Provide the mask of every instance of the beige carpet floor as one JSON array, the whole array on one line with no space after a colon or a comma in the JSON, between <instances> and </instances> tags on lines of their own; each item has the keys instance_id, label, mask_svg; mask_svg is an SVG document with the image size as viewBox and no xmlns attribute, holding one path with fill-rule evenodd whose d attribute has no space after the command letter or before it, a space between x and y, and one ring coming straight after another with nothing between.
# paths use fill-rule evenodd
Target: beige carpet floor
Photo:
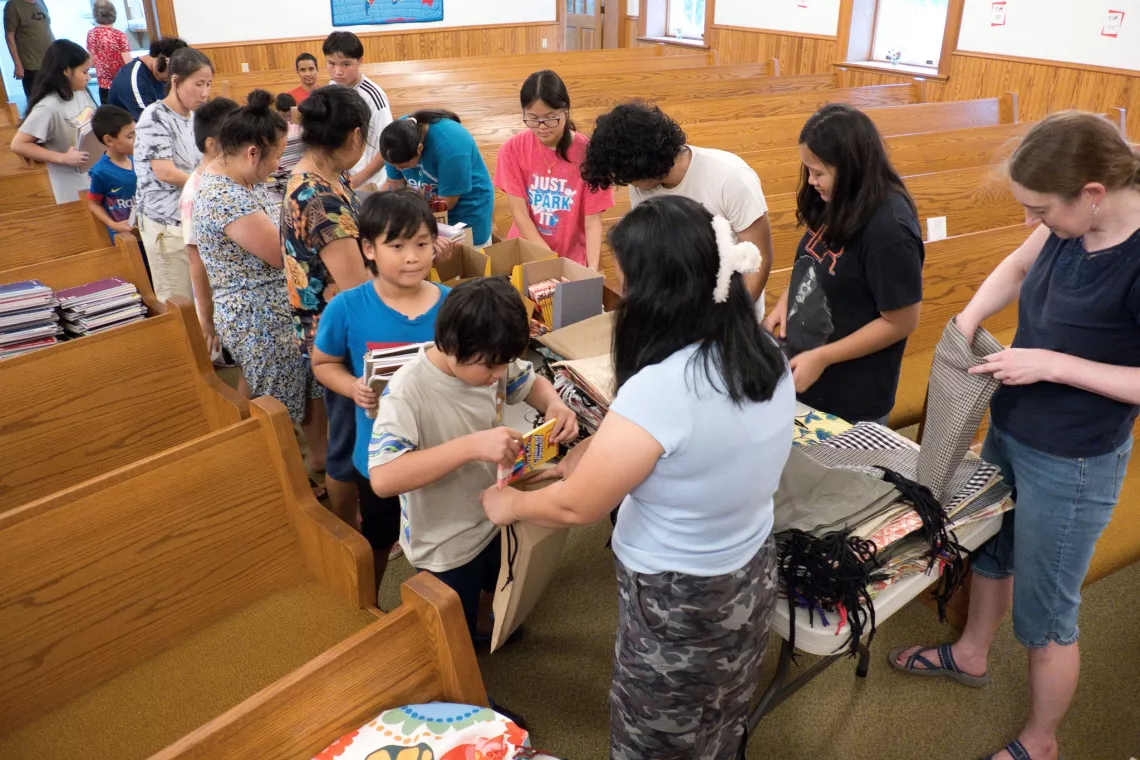
<instances>
[{"instance_id":1,"label":"beige carpet floor","mask_svg":"<svg viewBox=\"0 0 1140 760\"><path fill-rule=\"evenodd\" d=\"M868 679L856 679L854 661L841 660L763 720L752 740L748 757L788 760L912 760L957 760L991 753L1016 735L1027 713L1026 654L1013 638L1008 621L1001 631L991 664L993 684L979 691L947 681L911 678L890 669L885 660L888 650L911 643L942 641L952 633L926 608L914 602L882 624L872 647L872 665ZM616 617L616 592L606 524L573 531L552 587L529 619L524 640L493 655L480 654L482 672L492 699L526 718L536 744L571 760L600 760L608 756L608 690ZM1083 675L1076 702L1061 732L1063 756L1069 760L1130 760L1140 754L1140 564L1102 580L1086 590L1082 616ZM398 585L412 573L406 561L393 562L379 593L383 609L398 604ZM768 652L766 683L778 655L778 640L774 640ZM800 666L809 666L816 659L803 654Z\"/></svg>"}]
</instances>

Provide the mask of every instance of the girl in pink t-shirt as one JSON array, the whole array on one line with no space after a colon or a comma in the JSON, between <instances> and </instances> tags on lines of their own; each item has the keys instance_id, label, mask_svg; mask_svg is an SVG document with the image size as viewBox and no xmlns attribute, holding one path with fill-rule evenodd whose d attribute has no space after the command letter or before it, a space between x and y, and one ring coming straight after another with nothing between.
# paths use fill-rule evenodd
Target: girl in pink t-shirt
<instances>
[{"instance_id":1,"label":"girl in pink t-shirt","mask_svg":"<svg viewBox=\"0 0 1140 760\"><path fill-rule=\"evenodd\" d=\"M612 189L592 193L581 178L580 169L586 153L588 137L576 132L570 117L570 100L565 84L554 71L544 70L531 75L522 86L520 95L524 122L529 129L511 138L500 148L494 184L507 194L513 222L508 238L522 237L592 269L599 269L602 239L601 213L615 204Z\"/></svg>"}]
</instances>

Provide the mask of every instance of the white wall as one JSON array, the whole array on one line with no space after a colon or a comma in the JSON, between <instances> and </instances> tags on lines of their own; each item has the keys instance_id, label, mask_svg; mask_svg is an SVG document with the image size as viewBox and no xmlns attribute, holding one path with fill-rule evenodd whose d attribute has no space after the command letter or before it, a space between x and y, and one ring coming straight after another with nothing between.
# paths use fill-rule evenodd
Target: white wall
<instances>
[{"instance_id":1,"label":"white wall","mask_svg":"<svg viewBox=\"0 0 1140 760\"><path fill-rule=\"evenodd\" d=\"M174 0L179 35L192 44L235 42L251 40L323 36L334 30L331 19L331 4L329 0ZM451 27L531 22L554 22L556 18L556 0L444 0L444 21L435 23L340 27L358 33L365 32L407 30L426 31L443 27Z\"/></svg>"},{"instance_id":2,"label":"white wall","mask_svg":"<svg viewBox=\"0 0 1140 760\"><path fill-rule=\"evenodd\" d=\"M821 35L837 35L840 0L802 0L807 7L800 7L801 0L717 0L715 11L715 24L722 25Z\"/></svg>"},{"instance_id":3,"label":"white wall","mask_svg":"<svg viewBox=\"0 0 1140 760\"><path fill-rule=\"evenodd\" d=\"M959 46L960 50L1127 69L1140 70L1140 0L1006 0L1006 22L1004 26L992 26L992 0L966 0ZM1101 35L1110 9L1126 12L1118 37L1112 38Z\"/></svg>"}]
</instances>

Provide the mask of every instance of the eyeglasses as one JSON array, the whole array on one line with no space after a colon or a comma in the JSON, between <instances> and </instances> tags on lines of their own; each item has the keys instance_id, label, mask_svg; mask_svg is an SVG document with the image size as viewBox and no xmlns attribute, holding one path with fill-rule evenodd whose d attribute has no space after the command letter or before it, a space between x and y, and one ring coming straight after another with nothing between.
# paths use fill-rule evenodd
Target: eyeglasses
<instances>
[{"instance_id":1,"label":"eyeglasses","mask_svg":"<svg viewBox=\"0 0 1140 760\"><path fill-rule=\"evenodd\" d=\"M563 115L544 119L524 119L523 122L528 128L537 128L541 126L550 128L557 127L563 120L566 116Z\"/></svg>"}]
</instances>

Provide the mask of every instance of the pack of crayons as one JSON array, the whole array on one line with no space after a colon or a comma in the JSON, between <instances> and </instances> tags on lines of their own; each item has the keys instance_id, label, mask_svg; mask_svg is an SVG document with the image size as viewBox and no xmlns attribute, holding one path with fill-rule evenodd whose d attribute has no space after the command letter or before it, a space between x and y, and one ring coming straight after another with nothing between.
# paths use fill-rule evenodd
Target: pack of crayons
<instances>
[{"instance_id":1,"label":"pack of crayons","mask_svg":"<svg viewBox=\"0 0 1140 760\"><path fill-rule=\"evenodd\" d=\"M569 281L564 277L556 279L543 280L528 287L528 297L537 305L536 314L549 329L553 329L554 311L554 299L557 286L561 283Z\"/></svg>"},{"instance_id":2,"label":"pack of crayons","mask_svg":"<svg viewBox=\"0 0 1140 760\"><path fill-rule=\"evenodd\" d=\"M523 436L519 453L512 468L500 465L498 469L497 485L499 489L529 474L558 455L560 447L553 440L553 432L557 419L552 419Z\"/></svg>"}]
</instances>

